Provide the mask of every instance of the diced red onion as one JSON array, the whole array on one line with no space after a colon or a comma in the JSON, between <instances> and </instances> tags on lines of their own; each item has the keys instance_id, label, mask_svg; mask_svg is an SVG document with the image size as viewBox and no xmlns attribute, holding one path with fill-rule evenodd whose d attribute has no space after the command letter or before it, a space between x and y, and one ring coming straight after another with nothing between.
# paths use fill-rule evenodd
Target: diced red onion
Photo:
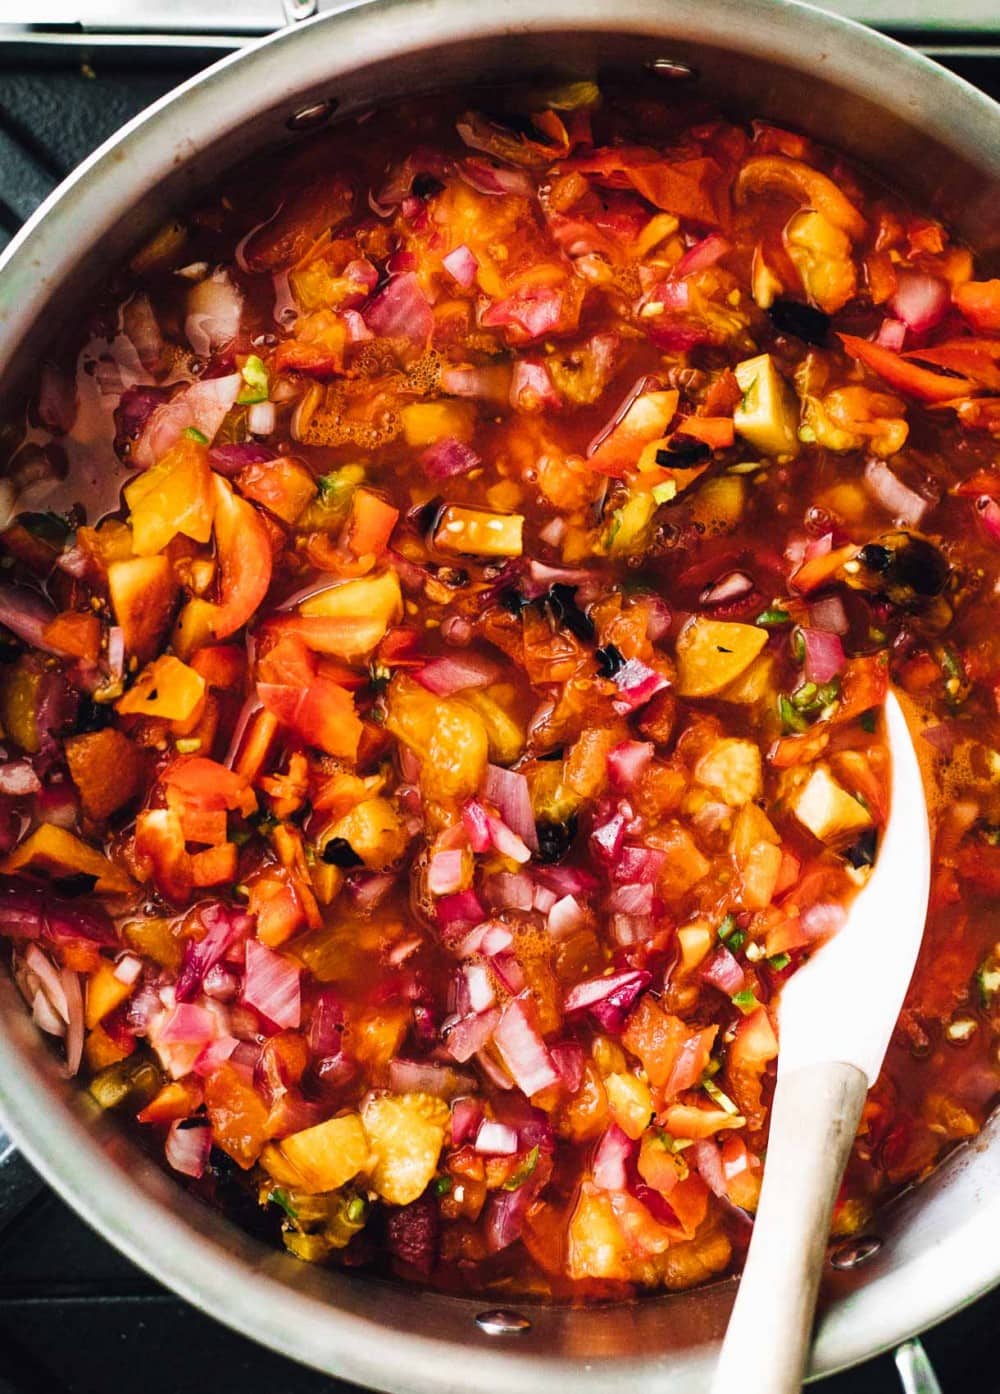
<instances>
[{"instance_id":1,"label":"diced red onion","mask_svg":"<svg viewBox=\"0 0 1000 1394\"><path fill-rule=\"evenodd\" d=\"M243 987L242 1000L275 1025L287 1029L296 1029L301 1022L300 968L289 958L268 948L255 939L248 939L246 945L246 976Z\"/></svg>"},{"instance_id":2,"label":"diced red onion","mask_svg":"<svg viewBox=\"0 0 1000 1394\"><path fill-rule=\"evenodd\" d=\"M200 917L207 931L199 942L190 939L185 942L183 966L176 983L176 997L179 1002L189 1001L196 996L206 973L222 960L227 951L249 933L253 926L252 918L242 912L234 911L220 905L210 905L201 910Z\"/></svg>"},{"instance_id":3,"label":"diced red onion","mask_svg":"<svg viewBox=\"0 0 1000 1394\"><path fill-rule=\"evenodd\" d=\"M489 850L492 845L489 824L489 816L478 799L469 799L463 807L461 817L472 850L476 853L483 853Z\"/></svg>"},{"instance_id":4,"label":"diced red onion","mask_svg":"<svg viewBox=\"0 0 1000 1394\"><path fill-rule=\"evenodd\" d=\"M514 365L510 390L510 404L513 409L524 411L538 411L559 408L562 404L562 399L554 386L547 367L542 363L519 359Z\"/></svg>"},{"instance_id":5,"label":"diced red onion","mask_svg":"<svg viewBox=\"0 0 1000 1394\"><path fill-rule=\"evenodd\" d=\"M43 786L30 762L25 759L0 764L0 794L15 797L21 797L38 792Z\"/></svg>"},{"instance_id":6,"label":"diced red onion","mask_svg":"<svg viewBox=\"0 0 1000 1394\"><path fill-rule=\"evenodd\" d=\"M700 604L707 606L718 605L735 600L752 592L754 588L754 581L743 572L733 571L703 590L700 597Z\"/></svg>"},{"instance_id":7,"label":"diced red onion","mask_svg":"<svg viewBox=\"0 0 1000 1394\"><path fill-rule=\"evenodd\" d=\"M428 890L436 896L449 895L461 889L464 876L463 854L461 848L456 848L437 852L431 857L428 867Z\"/></svg>"},{"instance_id":8,"label":"diced red onion","mask_svg":"<svg viewBox=\"0 0 1000 1394\"><path fill-rule=\"evenodd\" d=\"M370 300L362 313L368 328L378 336L389 338L405 338L421 345L427 344L434 327L433 313L415 272L405 271L392 277L384 288Z\"/></svg>"},{"instance_id":9,"label":"diced red onion","mask_svg":"<svg viewBox=\"0 0 1000 1394\"><path fill-rule=\"evenodd\" d=\"M905 325L917 333L923 333L933 328L943 319L951 305L951 294L949 284L937 277L911 269L901 268L897 270L897 288L887 305Z\"/></svg>"},{"instance_id":10,"label":"diced red onion","mask_svg":"<svg viewBox=\"0 0 1000 1394\"><path fill-rule=\"evenodd\" d=\"M891 316L887 316L882 320L874 341L881 346L896 352L902 351L906 338L907 326L902 320Z\"/></svg>"},{"instance_id":11,"label":"diced red onion","mask_svg":"<svg viewBox=\"0 0 1000 1394\"><path fill-rule=\"evenodd\" d=\"M63 1038L66 1033L66 1024L62 1017L57 1013L44 990L40 986L36 991L31 1001L32 1017L35 1023L40 1029L48 1034Z\"/></svg>"},{"instance_id":12,"label":"diced red onion","mask_svg":"<svg viewBox=\"0 0 1000 1394\"><path fill-rule=\"evenodd\" d=\"M653 910L654 888L652 884L622 884L615 887L607 901L607 908L610 913L631 916L649 916Z\"/></svg>"},{"instance_id":13,"label":"diced red onion","mask_svg":"<svg viewBox=\"0 0 1000 1394\"><path fill-rule=\"evenodd\" d=\"M274 402L266 401L253 404L249 407L246 420L247 428L252 435L261 436L270 435L276 428L276 408Z\"/></svg>"},{"instance_id":14,"label":"diced red onion","mask_svg":"<svg viewBox=\"0 0 1000 1394\"><path fill-rule=\"evenodd\" d=\"M929 506L929 501L905 485L883 460L873 457L867 461L864 471L864 481L872 497L883 506L898 524L908 527L918 526Z\"/></svg>"},{"instance_id":15,"label":"diced red onion","mask_svg":"<svg viewBox=\"0 0 1000 1394\"><path fill-rule=\"evenodd\" d=\"M202 990L206 997L222 1002L230 1002L234 1000L237 994L239 985L237 977L221 964L217 964L206 973L202 985Z\"/></svg>"},{"instance_id":16,"label":"diced red onion","mask_svg":"<svg viewBox=\"0 0 1000 1394\"><path fill-rule=\"evenodd\" d=\"M803 929L812 939L824 938L840 930L847 918L846 908L842 904L821 902L811 906L800 915L800 922Z\"/></svg>"},{"instance_id":17,"label":"diced red onion","mask_svg":"<svg viewBox=\"0 0 1000 1394\"><path fill-rule=\"evenodd\" d=\"M478 1014L471 1014L443 1028L446 1050L458 1063L464 1063L480 1052L489 1040L499 1019L500 1013L497 1007Z\"/></svg>"},{"instance_id":18,"label":"diced red onion","mask_svg":"<svg viewBox=\"0 0 1000 1394\"><path fill-rule=\"evenodd\" d=\"M550 1053L562 1085L571 1096L577 1093L582 1083L586 1056L582 1046L574 1042L556 1044L551 1048Z\"/></svg>"},{"instance_id":19,"label":"diced red onion","mask_svg":"<svg viewBox=\"0 0 1000 1394\"><path fill-rule=\"evenodd\" d=\"M132 986L136 983L142 972L143 966L142 960L135 955L126 953L118 961L114 970L114 975L117 980L128 986Z\"/></svg>"},{"instance_id":20,"label":"diced red onion","mask_svg":"<svg viewBox=\"0 0 1000 1394\"><path fill-rule=\"evenodd\" d=\"M509 385L509 371L500 373L496 364L483 367L447 367L442 370L440 382L441 390L451 396L500 402L507 400Z\"/></svg>"},{"instance_id":21,"label":"diced red onion","mask_svg":"<svg viewBox=\"0 0 1000 1394\"><path fill-rule=\"evenodd\" d=\"M581 982L569 990L564 1001L564 1010L568 1015L579 1011L592 1011L596 1007L608 1005L620 1012L622 1021L637 999L652 981L652 976L647 970L635 969Z\"/></svg>"},{"instance_id":22,"label":"diced red onion","mask_svg":"<svg viewBox=\"0 0 1000 1394\"><path fill-rule=\"evenodd\" d=\"M107 649L107 662L108 674L113 680L121 677L124 671L125 655L125 638L124 631L119 625L111 626L108 632Z\"/></svg>"},{"instance_id":23,"label":"diced red onion","mask_svg":"<svg viewBox=\"0 0 1000 1394\"><path fill-rule=\"evenodd\" d=\"M609 752L607 759L608 770L613 784L620 790L630 790L648 767L654 755L654 747L651 742L630 741L621 742Z\"/></svg>"},{"instance_id":24,"label":"diced red onion","mask_svg":"<svg viewBox=\"0 0 1000 1394\"><path fill-rule=\"evenodd\" d=\"M493 969L503 986L513 995L520 993L525 987L525 978L523 969L519 961L513 953L501 953L492 957L490 961Z\"/></svg>"},{"instance_id":25,"label":"diced red onion","mask_svg":"<svg viewBox=\"0 0 1000 1394\"><path fill-rule=\"evenodd\" d=\"M618 858L611 872L617 881L625 883L640 882L653 884L657 879L667 856L662 850L633 844L622 846Z\"/></svg>"},{"instance_id":26,"label":"diced red onion","mask_svg":"<svg viewBox=\"0 0 1000 1394\"><path fill-rule=\"evenodd\" d=\"M486 686L498 680L500 673L497 665L479 654L471 653L451 654L435 659L413 672L413 676L424 688L438 696L449 696L464 690Z\"/></svg>"},{"instance_id":27,"label":"diced red onion","mask_svg":"<svg viewBox=\"0 0 1000 1394\"><path fill-rule=\"evenodd\" d=\"M206 1120L175 1120L170 1124L164 1145L164 1151L167 1162L178 1173L198 1178L203 1175L212 1146L212 1129ZM192 1122L195 1126L184 1126Z\"/></svg>"},{"instance_id":28,"label":"diced red onion","mask_svg":"<svg viewBox=\"0 0 1000 1394\"><path fill-rule=\"evenodd\" d=\"M806 678L813 683L824 684L843 671L846 661L846 657L839 635L822 630L803 627L800 630L805 648L804 669Z\"/></svg>"},{"instance_id":29,"label":"diced red onion","mask_svg":"<svg viewBox=\"0 0 1000 1394\"><path fill-rule=\"evenodd\" d=\"M488 1251L493 1254L503 1251L520 1237L525 1214L531 1201L533 1192L529 1185L523 1184L512 1190L499 1190L490 1194L486 1213L485 1232Z\"/></svg>"},{"instance_id":30,"label":"diced red onion","mask_svg":"<svg viewBox=\"0 0 1000 1394\"><path fill-rule=\"evenodd\" d=\"M564 517L558 515L554 517L539 530L539 539L548 546L557 547L562 541L567 529L567 524Z\"/></svg>"},{"instance_id":31,"label":"diced red onion","mask_svg":"<svg viewBox=\"0 0 1000 1394\"><path fill-rule=\"evenodd\" d=\"M452 614L446 617L441 624L440 631L442 639L447 643L456 647L464 647L468 645L473 635L473 629L470 621L459 615Z\"/></svg>"},{"instance_id":32,"label":"diced red onion","mask_svg":"<svg viewBox=\"0 0 1000 1394\"><path fill-rule=\"evenodd\" d=\"M468 288L474 283L479 264L477 258L465 244L461 244L442 259L442 265L459 285Z\"/></svg>"},{"instance_id":33,"label":"diced red onion","mask_svg":"<svg viewBox=\"0 0 1000 1394\"><path fill-rule=\"evenodd\" d=\"M658 692L668 685L666 677L637 659L630 659L615 673L614 680L620 694L613 702L614 710L623 716L645 705Z\"/></svg>"},{"instance_id":34,"label":"diced red onion","mask_svg":"<svg viewBox=\"0 0 1000 1394\"><path fill-rule=\"evenodd\" d=\"M444 479L466 474L483 464L481 458L471 447L451 437L447 437L435 443L425 450L420 457L420 464L425 473L432 479Z\"/></svg>"},{"instance_id":35,"label":"diced red onion","mask_svg":"<svg viewBox=\"0 0 1000 1394\"><path fill-rule=\"evenodd\" d=\"M538 841L527 778L523 774L494 764L488 764L483 796L496 806L504 822L531 851L538 851Z\"/></svg>"},{"instance_id":36,"label":"diced red onion","mask_svg":"<svg viewBox=\"0 0 1000 1394\"><path fill-rule=\"evenodd\" d=\"M374 873L368 874L356 873L347 877L346 886L349 894L356 908L365 911L371 911L378 907L391 891L395 883L395 877L388 873Z\"/></svg>"},{"instance_id":37,"label":"diced red onion","mask_svg":"<svg viewBox=\"0 0 1000 1394\"><path fill-rule=\"evenodd\" d=\"M67 1005L67 1030L65 1039L66 1071L71 1078L78 1072L82 1057L84 1041L84 1009L80 975L68 968L62 968L61 977Z\"/></svg>"},{"instance_id":38,"label":"diced red onion","mask_svg":"<svg viewBox=\"0 0 1000 1394\"><path fill-rule=\"evenodd\" d=\"M566 895L555 901L547 913L547 930L557 939L572 933L586 922L586 913L584 909L573 895Z\"/></svg>"},{"instance_id":39,"label":"diced red onion","mask_svg":"<svg viewBox=\"0 0 1000 1394\"><path fill-rule=\"evenodd\" d=\"M131 461L138 467L147 468L156 463L181 439L187 429L194 428L213 441L244 383L241 374L235 373L223 377L197 380L166 402L154 407L131 451Z\"/></svg>"},{"instance_id":40,"label":"diced red onion","mask_svg":"<svg viewBox=\"0 0 1000 1394\"><path fill-rule=\"evenodd\" d=\"M490 195L513 194L533 199L536 193L535 185L524 171L496 166L483 159L469 157L459 162L457 168L460 177L477 191Z\"/></svg>"},{"instance_id":41,"label":"diced red onion","mask_svg":"<svg viewBox=\"0 0 1000 1394\"><path fill-rule=\"evenodd\" d=\"M188 294L184 332L195 353L202 358L208 358L217 350L228 347L235 339L239 331L243 302L242 296L225 271L219 271L192 287Z\"/></svg>"},{"instance_id":42,"label":"diced red onion","mask_svg":"<svg viewBox=\"0 0 1000 1394\"><path fill-rule=\"evenodd\" d=\"M513 999L504 1010L494 1033L493 1040L504 1064L523 1093L528 1097L557 1082L558 1076L546 1047L531 1021L524 1004L520 999Z\"/></svg>"},{"instance_id":43,"label":"diced red onion","mask_svg":"<svg viewBox=\"0 0 1000 1394\"><path fill-rule=\"evenodd\" d=\"M632 915L619 912L611 914L609 928L611 939L620 947L627 948L643 942L652 937L656 928L655 921L651 916L641 915Z\"/></svg>"},{"instance_id":44,"label":"diced red onion","mask_svg":"<svg viewBox=\"0 0 1000 1394\"><path fill-rule=\"evenodd\" d=\"M700 969L700 977L717 988L726 995L731 997L742 990L745 982L745 973L743 968L735 957L724 945L720 945L711 957Z\"/></svg>"},{"instance_id":45,"label":"diced red onion","mask_svg":"<svg viewBox=\"0 0 1000 1394\"><path fill-rule=\"evenodd\" d=\"M269 462L277 457L271 448L256 442L239 442L210 447L208 458L212 469L228 478L232 478L248 465Z\"/></svg>"},{"instance_id":46,"label":"diced red onion","mask_svg":"<svg viewBox=\"0 0 1000 1394\"><path fill-rule=\"evenodd\" d=\"M57 650L43 640L43 631L54 617L55 612L46 600L39 594L19 586L0 583L0 623L31 647L50 654L57 654Z\"/></svg>"},{"instance_id":47,"label":"diced red onion","mask_svg":"<svg viewBox=\"0 0 1000 1394\"><path fill-rule=\"evenodd\" d=\"M347 343L353 344L371 341L375 336L366 324L362 315L358 310L346 309L341 312L341 316L347 331Z\"/></svg>"},{"instance_id":48,"label":"diced red onion","mask_svg":"<svg viewBox=\"0 0 1000 1394\"><path fill-rule=\"evenodd\" d=\"M537 878L561 896L570 895L587 898L598 890L600 883L595 875L582 867L559 865L540 866L536 871Z\"/></svg>"},{"instance_id":49,"label":"diced red onion","mask_svg":"<svg viewBox=\"0 0 1000 1394\"><path fill-rule=\"evenodd\" d=\"M596 1185L609 1191L623 1191L627 1184L627 1167L636 1146L616 1123L612 1123L601 1137L595 1149L592 1162L592 1175Z\"/></svg>"},{"instance_id":50,"label":"diced red onion","mask_svg":"<svg viewBox=\"0 0 1000 1394\"><path fill-rule=\"evenodd\" d=\"M484 1120L481 1124L476 1135L474 1146L476 1152L484 1155L507 1156L514 1155L518 1150L518 1135L515 1129L494 1121Z\"/></svg>"},{"instance_id":51,"label":"diced red onion","mask_svg":"<svg viewBox=\"0 0 1000 1394\"><path fill-rule=\"evenodd\" d=\"M485 921L469 934L461 943L458 948L459 955L465 957L478 953L492 957L510 948L513 942L513 936L509 928L500 921Z\"/></svg>"},{"instance_id":52,"label":"diced red onion","mask_svg":"<svg viewBox=\"0 0 1000 1394\"><path fill-rule=\"evenodd\" d=\"M452 929L458 926L477 924L485 918L485 910L474 890L468 889L461 892L440 898L435 908L437 920L442 929Z\"/></svg>"},{"instance_id":53,"label":"diced red onion","mask_svg":"<svg viewBox=\"0 0 1000 1394\"><path fill-rule=\"evenodd\" d=\"M528 911L532 909L534 898L534 887L531 877L525 873L500 872L489 878L488 887L492 903L503 908Z\"/></svg>"},{"instance_id":54,"label":"diced red onion","mask_svg":"<svg viewBox=\"0 0 1000 1394\"><path fill-rule=\"evenodd\" d=\"M946 757L950 757L954 752L958 736L954 722L946 721L922 729L920 735L933 747Z\"/></svg>"},{"instance_id":55,"label":"diced red onion","mask_svg":"<svg viewBox=\"0 0 1000 1394\"><path fill-rule=\"evenodd\" d=\"M685 1156L716 1196L725 1196L727 1192L726 1178L723 1169L719 1145L712 1139L699 1139L686 1151Z\"/></svg>"},{"instance_id":56,"label":"diced red onion","mask_svg":"<svg viewBox=\"0 0 1000 1394\"><path fill-rule=\"evenodd\" d=\"M474 1085L469 1075L460 1073L449 1066L429 1061L418 1061L396 1058L388 1063L389 1087L399 1093L415 1092L425 1094L448 1101Z\"/></svg>"},{"instance_id":57,"label":"diced red onion","mask_svg":"<svg viewBox=\"0 0 1000 1394\"><path fill-rule=\"evenodd\" d=\"M212 1074L234 1054L241 1042L234 1036L225 1034L215 1038L204 1046L193 1065L193 1072L203 1078Z\"/></svg>"},{"instance_id":58,"label":"diced red onion","mask_svg":"<svg viewBox=\"0 0 1000 1394\"><path fill-rule=\"evenodd\" d=\"M461 1097L454 1100L452 1106L450 1128L452 1147L462 1147L466 1141L475 1136L482 1118L482 1105L479 1100L469 1097Z\"/></svg>"},{"instance_id":59,"label":"diced red onion","mask_svg":"<svg viewBox=\"0 0 1000 1394\"><path fill-rule=\"evenodd\" d=\"M603 861L611 865L617 860L623 844L626 818L619 812L593 829L590 838L590 843L596 854Z\"/></svg>"},{"instance_id":60,"label":"diced red onion","mask_svg":"<svg viewBox=\"0 0 1000 1394\"><path fill-rule=\"evenodd\" d=\"M849 629L849 621L843 601L839 595L833 594L811 602L809 609L810 626L814 629L843 636Z\"/></svg>"},{"instance_id":61,"label":"diced red onion","mask_svg":"<svg viewBox=\"0 0 1000 1394\"><path fill-rule=\"evenodd\" d=\"M148 294L137 291L122 308L122 326L125 334L132 344L145 371L157 379L163 374L167 365L166 344Z\"/></svg>"},{"instance_id":62,"label":"diced red onion","mask_svg":"<svg viewBox=\"0 0 1000 1394\"><path fill-rule=\"evenodd\" d=\"M731 243L719 233L711 233L693 245L673 268L672 275L679 278L709 269L731 250Z\"/></svg>"},{"instance_id":63,"label":"diced red onion","mask_svg":"<svg viewBox=\"0 0 1000 1394\"><path fill-rule=\"evenodd\" d=\"M50 1004L65 1024L69 1022L69 1008L66 991L60 970L56 968L48 957L35 943L30 943L25 954L25 965L38 980Z\"/></svg>"},{"instance_id":64,"label":"diced red onion","mask_svg":"<svg viewBox=\"0 0 1000 1394\"><path fill-rule=\"evenodd\" d=\"M496 998L488 970L481 964L464 964L463 970L470 1007L475 1012L485 1011L494 1005Z\"/></svg>"},{"instance_id":65,"label":"diced red onion","mask_svg":"<svg viewBox=\"0 0 1000 1394\"><path fill-rule=\"evenodd\" d=\"M556 893L541 885L535 885L533 899L533 908L546 916L558 899Z\"/></svg>"},{"instance_id":66,"label":"diced red onion","mask_svg":"<svg viewBox=\"0 0 1000 1394\"><path fill-rule=\"evenodd\" d=\"M530 861L531 851L522 838L518 835L501 820L487 815L491 840L494 847L500 854L520 864Z\"/></svg>"}]
</instances>

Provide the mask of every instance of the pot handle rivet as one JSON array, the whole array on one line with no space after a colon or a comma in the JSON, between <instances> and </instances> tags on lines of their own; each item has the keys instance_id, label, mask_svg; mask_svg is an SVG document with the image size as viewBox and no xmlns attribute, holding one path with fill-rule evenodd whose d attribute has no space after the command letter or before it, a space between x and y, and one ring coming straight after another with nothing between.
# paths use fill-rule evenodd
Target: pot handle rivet
<instances>
[{"instance_id":1,"label":"pot handle rivet","mask_svg":"<svg viewBox=\"0 0 1000 1394\"><path fill-rule=\"evenodd\" d=\"M646 66L649 70L659 75L675 80L691 80L697 78L698 74L695 68L682 60L668 57L659 57L648 62Z\"/></svg>"},{"instance_id":2,"label":"pot handle rivet","mask_svg":"<svg viewBox=\"0 0 1000 1394\"><path fill-rule=\"evenodd\" d=\"M318 0L281 0L286 23L293 24L312 17L318 12Z\"/></svg>"},{"instance_id":3,"label":"pot handle rivet","mask_svg":"<svg viewBox=\"0 0 1000 1394\"><path fill-rule=\"evenodd\" d=\"M313 103L294 112L286 121L287 128L294 131L301 131L314 129L325 123L335 111L337 104L335 100L329 99Z\"/></svg>"},{"instance_id":4,"label":"pot handle rivet","mask_svg":"<svg viewBox=\"0 0 1000 1394\"><path fill-rule=\"evenodd\" d=\"M882 1239L876 1236L863 1236L838 1244L832 1251L830 1257L831 1266L840 1271L849 1271L863 1264L879 1252L883 1243Z\"/></svg>"},{"instance_id":5,"label":"pot handle rivet","mask_svg":"<svg viewBox=\"0 0 1000 1394\"><path fill-rule=\"evenodd\" d=\"M479 1313L475 1319L477 1325L485 1332L490 1335L505 1335L522 1333L528 1331L531 1327L531 1322L520 1313L504 1309L495 1309Z\"/></svg>"}]
</instances>

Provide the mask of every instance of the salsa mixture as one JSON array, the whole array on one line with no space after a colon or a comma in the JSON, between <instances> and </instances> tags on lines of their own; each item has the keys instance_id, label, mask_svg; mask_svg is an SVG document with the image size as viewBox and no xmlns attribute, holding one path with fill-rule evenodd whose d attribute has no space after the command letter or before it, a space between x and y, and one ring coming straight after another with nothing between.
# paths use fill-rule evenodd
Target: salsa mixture
<instances>
[{"instance_id":1,"label":"salsa mixture","mask_svg":"<svg viewBox=\"0 0 1000 1394\"><path fill-rule=\"evenodd\" d=\"M882 1079L871 1093L834 1219L836 1234L862 1230L878 1203L983 1125L1000 1076L1000 281L984 279L947 231L808 138L761 122L743 125L657 95L584 83L420 100L351 121L242 170L135 253L38 373L28 415L5 427L0 504L0 932L33 1017L103 1107L120 1111L194 1192L309 1261L368 1267L443 1289L588 1299L693 1285L739 1265L759 1190L777 1048L776 1006L784 980L838 927L870 873L889 808L882 706L891 681L912 715L936 810L935 876L924 950Z\"/></svg>"}]
</instances>

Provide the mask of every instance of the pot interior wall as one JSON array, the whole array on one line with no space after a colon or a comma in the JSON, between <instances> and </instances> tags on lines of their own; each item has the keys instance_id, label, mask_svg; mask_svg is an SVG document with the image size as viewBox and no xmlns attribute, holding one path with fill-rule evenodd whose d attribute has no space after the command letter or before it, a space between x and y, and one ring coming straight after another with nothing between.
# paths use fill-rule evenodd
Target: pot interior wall
<instances>
[{"instance_id":1,"label":"pot interior wall","mask_svg":"<svg viewBox=\"0 0 1000 1394\"><path fill-rule=\"evenodd\" d=\"M283 39L259 49L253 72L230 59L186 96L189 123L168 102L153 147L143 129L97 158L64 204L76 235L61 240L44 219L0 275L0 391L10 402L17 382L97 283L157 225L229 166L289 136L288 115L315 101L334 100L338 120L411 92L538 72L578 76L637 73L658 57L689 63L699 76L676 90L715 98L729 114L750 113L793 125L839 145L950 221L976 247L1000 256L1000 119L975 143L970 109L954 114L957 149L945 137L949 115L934 85L925 93L920 62L887 69L885 87L875 88L870 55L854 70L841 53L835 64L821 24L807 25L797 54L785 29L771 31L732 0L713 4L712 43L696 38L709 28L697 4L605 3L552 0L548 30L506 25L508 11L529 12L526 4L495 3L492 15L466 19L467 38L442 0L412 0L334 17L295 37L304 63ZM655 1386L660 1394L693 1394L701 1387L731 1300L731 1284L628 1305L596 1309L534 1308L526 1332L497 1340L474 1322L484 1304L438 1297L314 1268L263 1248L181 1191L57 1072L7 979L0 980L0 1044L7 1076L0 1097L33 1160L73 1204L127 1253L201 1306L294 1357L399 1392L498 1390L516 1382L522 1393ZM941 1245L953 1256L975 1252L1000 1192L1000 1144L977 1143L884 1217L882 1250L862 1271L836 1277L814 1367L824 1372L863 1357L983 1288L982 1263L971 1263L968 1276L939 1270ZM794 27L795 8L761 10ZM914 1298L907 1312L899 1312L900 1279ZM94 181L104 181L105 204L93 200ZM564 29L550 16L565 12Z\"/></svg>"}]
</instances>

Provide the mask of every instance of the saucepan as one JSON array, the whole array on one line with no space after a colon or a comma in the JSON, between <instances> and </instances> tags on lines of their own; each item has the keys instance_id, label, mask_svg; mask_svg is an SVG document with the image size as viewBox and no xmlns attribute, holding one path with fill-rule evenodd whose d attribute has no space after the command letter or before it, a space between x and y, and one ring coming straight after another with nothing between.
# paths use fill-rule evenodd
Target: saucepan
<instances>
[{"instance_id":1,"label":"saucepan","mask_svg":"<svg viewBox=\"0 0 1000 1394\"><path fill-rule=\"evenodd\" d=\"M108 270L158 224L226 167L278 142L307 139L309 130L411 92L536 72L580 77L651 70L663 81L715 100L722 108L791 124L840 147L947 220L989 260L1000 257L1000 106L912 51L851 23L786 0L513 0L371 0L350 4L226 59L153 106L89 159L36 214L0 262L0 392L7 403L49 339ZM526 1394L649 1389L661 1394L695 1394L705 1386L734 1294L731 1282L665 1297L587 1309L524 1305L508 1311L309 1265L263 1247L180 1189L80 1090L64 1081L7 977L0 971L0 1106L12 1136L44 1178L108 1240L161 1281L213 1316L278 1351L343 1378L398 1394L488 1394L512 1388ZM815 1376L851 1365L938 1321L1000 1281L1000 1178L1000 1126L994 1126L880 1216L872 1232L832 1250L813 1365Z\"/></svg>"}]
</instances>

